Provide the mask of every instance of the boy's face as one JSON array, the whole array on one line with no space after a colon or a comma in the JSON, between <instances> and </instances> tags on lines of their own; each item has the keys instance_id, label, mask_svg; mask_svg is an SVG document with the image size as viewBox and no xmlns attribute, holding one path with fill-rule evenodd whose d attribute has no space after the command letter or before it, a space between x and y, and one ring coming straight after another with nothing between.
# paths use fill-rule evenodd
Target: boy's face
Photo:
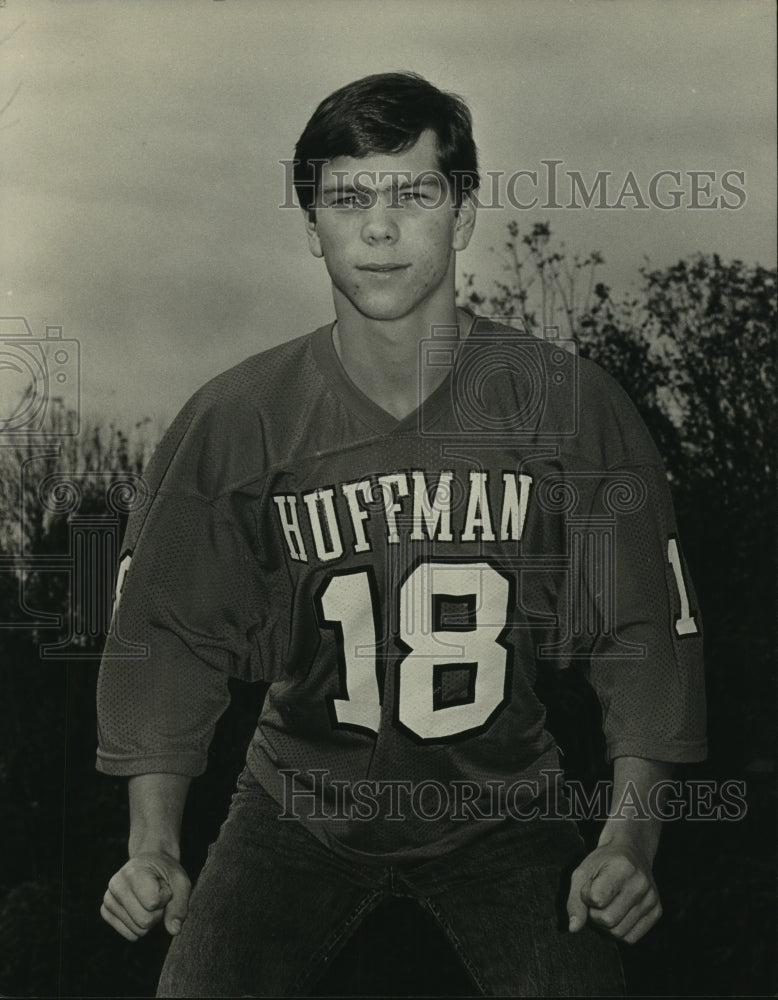
<instances>
[{"instance_id":1,"label":"boy's face","mask_svg":"<svg viewBox=\"0 0 778 1000\"><path fill-rule=\"evenodd\" d=\"M378 320L401 319L431 304L433 313L438 303L450 307L454 293L454 251L466 248L474 225L475 207L466 196L458 211L438 167L436 137L432 131L424 131L414 146L399 154L377 154L362 158L339 157L324 164L314 220L305 215L310 249L316 257L323 257L332 281L336 307L354 309L367 318Z\"/></svg>"}]
</instances>

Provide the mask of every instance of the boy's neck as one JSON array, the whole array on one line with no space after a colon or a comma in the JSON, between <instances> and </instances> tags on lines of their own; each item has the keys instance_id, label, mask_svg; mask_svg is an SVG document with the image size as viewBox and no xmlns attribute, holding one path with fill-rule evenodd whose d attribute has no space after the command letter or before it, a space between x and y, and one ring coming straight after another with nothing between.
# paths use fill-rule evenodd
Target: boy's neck
<instances>
[{"instance_id":1,"label":"boy's neck","mask_svg":"<svg viewBox=\"0 0 778 1000\"><path fill-rule=\"evenodd\" d=\"M441 384L450 370L448 366L424 364L423 342L433 340L450 340L460 342L468 336L473 319L472 315L457 308L452 301L451 308L433 322L420 322L416 316L394 321L371 320L359 315L338 316L333 329L333 345L350 380L371 400L399 420L409 415Z\"/></svg>"}]
</instances>

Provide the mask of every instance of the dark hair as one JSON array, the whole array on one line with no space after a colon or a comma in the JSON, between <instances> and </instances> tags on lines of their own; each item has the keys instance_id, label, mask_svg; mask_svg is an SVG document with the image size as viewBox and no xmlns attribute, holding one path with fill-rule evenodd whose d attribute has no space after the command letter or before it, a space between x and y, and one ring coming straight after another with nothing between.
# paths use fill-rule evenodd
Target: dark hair
<instances>
[{"instance_id":1,"label":"dark hair","mask_svg":"<svg viewBox=\"0 0 778 1000\"><path fill-rule=\"evenodd\" d=\"M378 153L397 153L414 146L423 131L431 129L437 137L438 168L453 186L455 200L458 205L466 191L476 190L480 184L476 148L472 135L472 121L468 107L458 95L441 91L416 73L402 72L371 75L353 82L337 90L321 102L308 122L296 146L294 166L294 185L300 205L304 210L312 210L318 189L322 163L340 156L360 158Z\"/></svg>"}]
</instances>

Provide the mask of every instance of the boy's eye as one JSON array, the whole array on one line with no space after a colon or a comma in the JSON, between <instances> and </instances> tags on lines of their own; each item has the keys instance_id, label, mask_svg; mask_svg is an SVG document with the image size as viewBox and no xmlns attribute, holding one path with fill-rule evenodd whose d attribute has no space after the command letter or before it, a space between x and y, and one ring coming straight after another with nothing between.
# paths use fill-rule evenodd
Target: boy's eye
<instances>
[{"instance_id":1,"label":"boy's eye","mask_svg":"<svg viewBox=\"0 0 778 1000\"><path fill-rule=\"evenodd\" d=\"M372 202L369 192L354 192L346 193L336 197L329 203L330 207L345 208L368 207Z\"/></svg>"},{"instance_id":2,"label":"boy's eye","mask_svg":"<svg viewBox=\"0 0 778 1000\"><path fill-rule=\"evenodd\" d=\"M414 203L422 205L431 205L437 203L438 199L438 193L428 188L422 188L418 189L410 189L399 192L399 199L401 203Z\"/></svg>"},{"instance_id":3,"label":"boy's eye","mask_svg":"<svg viewBox=\"0 0 778 1000\"><path fill-rule=\"evenodd\" d=\"M332 196L326 203L326 207L332 207L340 209L353 209L372 208L378 200L378 196L370 190L352 191ZM390 197L390 202L395 205L432 205L438 203L438 193L427 188L419 189L412 189L408 188L400 191Z\"/></svg>"}]
</instances>

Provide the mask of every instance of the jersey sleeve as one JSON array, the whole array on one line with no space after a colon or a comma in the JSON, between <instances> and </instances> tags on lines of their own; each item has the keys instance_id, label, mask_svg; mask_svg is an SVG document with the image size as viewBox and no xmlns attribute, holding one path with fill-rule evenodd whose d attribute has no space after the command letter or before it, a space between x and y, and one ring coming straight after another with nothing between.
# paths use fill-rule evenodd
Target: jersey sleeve
<instances>
[{"instance_id":1,"label":"jersey sleeve","mask_svg":"<svg viewBox=\"0 0 778 1000\"><path fill-rule=\"evenodd\" d=\"M662 467L653 464L616 468L603 475L593 499L592 512L579 546L585 598L582 616L592 612L595 624L589 648L590 678L601 703L608 757L631 756L680 763L706 759L706 712L703 669L702 624L696 597L681 551L669 489Z\"/></svg>"},{"instance_id":2,"label":"jersey sleeve","mask_svg":"<svg viewBox=\"0 0 778 1000\"><path fill-rule=\"evenodd\" d=\"M98 730L97 770L114 775L166 772L194 776L204 771L215 724L229 702L228 677L250 680L263 676L255 627L263 604L253 572L251 507L232 494L206 496L206 480L224 475L224 462L213 457L214 475L208 475L209 457L202 448L219 449L213 424L184 411L158 449L147 471L148 503L131 515L123 543L113 620L100 668L97 690Z\"/></svg>"}]
</instances>

